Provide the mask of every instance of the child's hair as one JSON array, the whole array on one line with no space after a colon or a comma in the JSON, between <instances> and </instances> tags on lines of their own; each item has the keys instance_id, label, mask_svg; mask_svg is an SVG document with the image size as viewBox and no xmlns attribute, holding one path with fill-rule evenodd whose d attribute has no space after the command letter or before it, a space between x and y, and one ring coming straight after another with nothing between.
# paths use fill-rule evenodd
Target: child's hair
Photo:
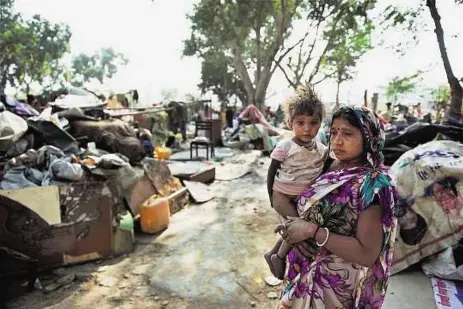
<instances>
[{"instance_id":1,"label":"child's hair","mask_svg":"<svg viewBox=\"0 0 463 309\"><path fill-rule=\"evenodd\" d=\"M285 118L286 123L289 128L292 129L292 122L295 116L305 115L313 117L318 116L321 122L324 117L324 107L321 101L313 90L309 85L299 85L296 90L295 93L284 102L283 107Z\"/></svg>"}]
</instances>

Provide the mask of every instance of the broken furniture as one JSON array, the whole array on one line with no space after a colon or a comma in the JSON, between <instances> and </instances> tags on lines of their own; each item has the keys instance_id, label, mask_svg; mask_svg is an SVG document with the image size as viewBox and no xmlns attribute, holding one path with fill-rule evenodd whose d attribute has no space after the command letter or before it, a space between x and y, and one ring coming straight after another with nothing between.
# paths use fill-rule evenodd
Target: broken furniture
<instances>
[{"instance_id":1,"label":"broken furniture","mask_svg":"<svg viewBox=\"0 0 463 309\"><path fill-rule=\"evenodd\" d=\"M199 182L191 181L185 181L187 180L183 181L184 184L187 188L193 200L197 203L203 203L208 201L212 199L216 196L209 186L203 183Z\"/></svg>"},{"instance_id":2,"label":"broken furniture","mask_svg":"<svg viewBox=\"0 0 463 309\"><path fill-rule=\"evenodd\" d=\"M221 135L222 129L223 124L221 119L213 119L209 120L212 122L212 127L211 136L208 136L211 140L215 147L223 145L222 144L222 139Z\"/></svg>"},{"instance_id":3,"label":"broken furniture","mask_svg":"<svg viewBox=\"0 0 463 309\"><path fill-rule=\"evenodd\" d=\"M47 269L115 256L131 252L133 248L134 235L130 225L122 223L132 219L129 212L123 211L122 198L116 194L113 184L106 182L88 181L57 186L39 187L32 187L14 190L0 190L0 247L12 250L30 258L36 265L38 269ZM29 272L29 269L25 263L12 263L8 269L1 269L0 278Z\"/></svg>"},{"instance_id":4,"label":"broken furniture","mask_svg":"<svg viewBox=\"0 0 463 309\"><path fill-rule=\"evenodd\" d=\"M196 121L196 125L194 138L190 144L190 159L193 159L193 148L196 152L196 157L198 157L198 148L206 148L206 160L209 160L209 148L211 149L210 153L212 158L214 155L214 141L212 121ZM205 136L199 136L198 133L201 132L205 132Z\"/></svg>"},{"instance_id":5,"label":"broken furniture","mask_svg":"<svg viewBox=\"0 0 463 309\"><path fill-rule=\"evenodd\" d=\"M215 166L210 164L198 161L189 161L185 162L171 161L167 164L172 174L173 175L183 181L192 181L206 183L210 183L215 180L216 170Z\"/></svg>"},{"instance_id":6,"label":"broken furniture","mask_svg":"<svg viewBox=\"0 0 463 309\"><path fill-rule=\"evenodd\" d=\"M137 170L138 174L133 182L125 190L125 198L135 220L140 217L140 208L141 204L154 195L167 199L169 203L170 213L171 215L183 209L188 202L189 197L187 188L183 187L178 179L175 178L170 171L166 161L149 158L145 158L142 162L142 169Z\"/></svg>"}]
</instances>

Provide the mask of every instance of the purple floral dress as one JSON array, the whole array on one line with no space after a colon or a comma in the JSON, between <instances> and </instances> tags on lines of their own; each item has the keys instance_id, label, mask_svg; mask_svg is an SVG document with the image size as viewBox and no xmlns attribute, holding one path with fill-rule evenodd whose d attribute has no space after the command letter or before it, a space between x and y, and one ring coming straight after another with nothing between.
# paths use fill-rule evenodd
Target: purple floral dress
<instances>
[{"instance_id":1,"label":"purple floral dress","mask_svg":"<svg viewBox=\"0 0 463 309\"><path fill-rule=\"evenodd\" d=\"M392 181L382 163L381 149L384 136L375 114L363 108L349 108L358 118L362 126L362 133L367 143L369 166L344 169L324 174L298 198L298 213L306 220L327 228L333 233L348 236L355 236L359 214L371 205L378 204L382 207L383 244L380 256L371 269L349 262L323 248L319 248L311 239L301 243L288 254L288 262L284 288L278 309L380 309L384 301L390 270L397 223L393 214L396 197L396 191Z\"/></svg>"}]
</instances>

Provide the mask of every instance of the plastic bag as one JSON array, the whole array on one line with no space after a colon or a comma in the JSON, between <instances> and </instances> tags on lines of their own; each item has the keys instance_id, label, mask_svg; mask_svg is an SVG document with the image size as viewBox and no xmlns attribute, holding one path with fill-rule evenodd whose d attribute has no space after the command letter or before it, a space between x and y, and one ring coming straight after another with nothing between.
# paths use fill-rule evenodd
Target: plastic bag
<instances>
[{"instance_id":1,"label":"plastic bag","mask_svg":"<svg viewBox=\"0 0 463 309\"><path fill-rule=\"evenodd\" d=\"M455 262L452 248L447 248L447 249L437 254L435 257L431 258L427 261L422 263L422 268L425 274L429 277L433 276L438 277L442 279L453 280L463 280L463 264L457 267Z\"/></svg>"},{"instance_id":2,"label":"plastic bag","mask_svg":"<svg viewBox=\"0 0 463 309\"><path fill-rule=\"evenodd\" d=\"M17 141L23 136L28 129L28 126L26 121L20 117L8 111L4 111L0 113L0 151L6 151Z\"/></svg>"}]
</instances>

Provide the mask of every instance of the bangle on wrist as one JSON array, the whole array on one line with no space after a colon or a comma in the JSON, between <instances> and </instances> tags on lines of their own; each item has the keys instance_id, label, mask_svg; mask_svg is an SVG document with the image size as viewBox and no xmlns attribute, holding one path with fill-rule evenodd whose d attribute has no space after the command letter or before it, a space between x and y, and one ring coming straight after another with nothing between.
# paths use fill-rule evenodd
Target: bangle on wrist
<instances>
[{"instance_id":1,"label":"bangle on wrist","mask_svg":"<svg viewBox=\"0 0 463 309\"><path fill-rule=\"evenodd\" d=\"M329 231L326 227L322 228L326 231L326 236L325 240L321 243L318 243L318 241L316 241L317 246L322 247L326 244L329 238Z\"/></svg>"}]
</instances>

